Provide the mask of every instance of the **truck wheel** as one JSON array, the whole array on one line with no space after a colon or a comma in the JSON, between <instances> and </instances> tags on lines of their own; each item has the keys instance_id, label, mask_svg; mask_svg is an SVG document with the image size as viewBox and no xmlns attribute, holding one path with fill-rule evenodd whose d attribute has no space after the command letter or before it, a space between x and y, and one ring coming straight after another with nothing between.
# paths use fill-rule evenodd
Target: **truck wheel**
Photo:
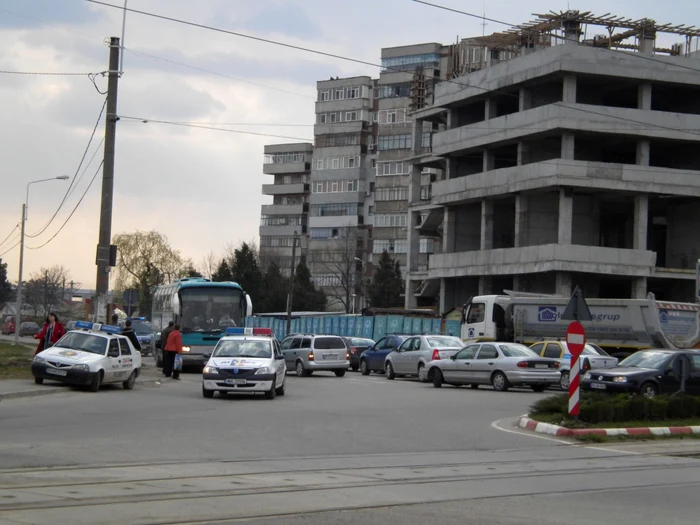
<instances>
[{"instance_id":1,"label":"truck wheel","mask_svg":"<svg viewBox=\"0 0 700 525\"><path fill-rule=\"evenodd\" d=\"M568 391L569 387L570 379L569 371L565 371L561 372L561 377L559 383L560 388L565 391Z\"/></svg>"},{"instance_id":2,"label":"truck wheel","mask_svg":"<svg viewBox=\"0 0 700 525\"><path fill-rule=\"evenodd\" d=\"M133 370L128 379L122 383L124 391L125 390L129 390L133 389L136 381L137 375L138 375L137 370Z\"/></svg>"},{"instance_id":3,"label":"truck wheel","mask_svg":"<svg viewBox=\"0 0 700 525\"><path fill-rule=\"evenodd\" d=\"M88 389L92 392L98 392L99 389L101 385L103 375L103 371L99 371L94 377Z\"/></svg>"}]
</instances>

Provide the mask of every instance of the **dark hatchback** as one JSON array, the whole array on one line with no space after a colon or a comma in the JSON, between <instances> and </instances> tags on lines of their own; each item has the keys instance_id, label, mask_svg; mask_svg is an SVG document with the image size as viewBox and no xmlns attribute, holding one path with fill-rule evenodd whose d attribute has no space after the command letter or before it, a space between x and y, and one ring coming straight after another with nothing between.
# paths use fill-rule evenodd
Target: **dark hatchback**
<instances>
[{"instance_id":1,"label":"dark hatchback","mask_svg":"<svg viewBox=\"0 0 700 525\"><path fill-rule=\"evenodd\" d=\"M389 335L380 339L372 346L363 352L360 357L360 370L363 375L369 375L371 371L379 373L385 373L385 363L387 355L398 348L411 335Z\"/></svg>"},{"instance_id":2,"label":"dark hatchback","mask_svg":"<svg viewBox=\"0 0 700 525\"><path fill-rule=\"evenodd\" d=\"M363 352L375 344L374 340L365 338L349 337L343 337L346 344L349 349L350 357L350 366L353 371L357 371L360 366L360 357Z\"/></svg>"},{"instance_id":3,"label":"dark hatchback","mask_svg":"<svg viewBox=\"0 0 700 525\"><path fill-rule=\"evenodd\" d=\"M692 350L683 351L675 350L659 350L655 349L636 352L621 362L617 367L609 369L591 370L584 375L581 384L583 390L616 393L638 393L650 397L660 394L671 394L681 390L682 379L685 375L685 392L694 395L700 395L700 352Z\"/></svg>"}]
</instances>

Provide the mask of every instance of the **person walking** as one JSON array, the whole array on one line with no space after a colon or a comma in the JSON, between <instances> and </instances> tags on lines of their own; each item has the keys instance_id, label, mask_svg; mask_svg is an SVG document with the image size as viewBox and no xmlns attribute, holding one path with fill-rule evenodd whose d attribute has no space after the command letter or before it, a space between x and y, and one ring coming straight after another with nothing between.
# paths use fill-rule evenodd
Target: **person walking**
<instances>
[{"instance_id":1,"label":"person walking","mask_svg":"<svg viewBox=\"0 0 700 525\"><path fill-rule=\"evenodd\" d=\"M60 322L57 315L51 311L46 319L46 320L41 331L33 337L40 340L36 350L35 355L51 347L66 333L64 327Z\"/></svg>"},{"instance_id":2,"label":"person walking","mask_svg":"<svg viewBox=\"0 0 700 525\"><path fill-rule=\"evenodd\" d=\"M163 372L166 378L172 376L174 380L179 380L180 370L175 370L174 366L176 356L182 354L182 336L179 324L175 324L172 331L169 333L164 350L163 365Z\"/></svg>"},{"instance_id":3,"label":"person walking","mask_svg":"<svg viewBox=\"0 0 700 525\"><path fill-rule=\"evenodd\" d=\"M132 322L129 318L125 323L125 327L121 333L129 339L136 350L140 352L143 350L137 336L132 326Z\"/></svg>"},{"instance_id":4,"label":"person walking","mask_svg":"<svg viewBox=\"0 0 700 525\"><path fill-rule=\"evenodd\" d=\"M171 320L166 328L162 330L160 337L160 347L163 352L164 352L167 341L169 335L172 331L175 323Z\"/></svg>"}]
</instances>

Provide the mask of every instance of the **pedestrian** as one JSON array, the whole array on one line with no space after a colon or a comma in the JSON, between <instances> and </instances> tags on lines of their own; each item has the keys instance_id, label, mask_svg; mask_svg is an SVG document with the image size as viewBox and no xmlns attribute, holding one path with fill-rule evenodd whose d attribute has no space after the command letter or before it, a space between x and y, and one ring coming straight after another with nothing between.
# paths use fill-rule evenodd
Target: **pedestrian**
<instances>
[{"instance_id":1,"label":"pedestrian","mask_svg":"<svg viewBox=\"0 0 700 525\"><path fill-rule=\"evenodd\" d=\"M47 317L42 329L40 333L37 334L33 337L40 340L36 350L35 355L51 347L66 333L64 327L60 322L57 315L51 311Z\"/></svg>"},{"instance_id":2,"label":"pedestrian","mask_svg":"<svg viewBox=\"0 0 700 525\"><path fill-rule=\"evenodd\" d=\"M182 354L182 336L179 324L175 324L168 336L163 355L163 372L166 378L172 375L173 379L179 380L180 370L175 370L174 366L176 356Z\"/></svg>"},{"instance_id":3,"label":"pedestrian","mask_svg":"<svg viewBox=\"0 0 700 525\"><path fill-rule=\"evenodd\" d=\"M143 350L137 336L132 326L132 321L128 318L125 323L125 327L121 333L129 339L136 350L140 352Z\"/></svg>"},{"instance_id":4,"label":"pedestrian","mask_svg":"<svg viewBox=\"0 0 700 525\"><path fill-rule=\"evenodd\" d=\"M171 320L170 322L169 320L168 326L164 329L162 331L160 335L160 348L164 351L167 341L168 336L173 329L175 323Z\"/></svg>"}]
</instances>

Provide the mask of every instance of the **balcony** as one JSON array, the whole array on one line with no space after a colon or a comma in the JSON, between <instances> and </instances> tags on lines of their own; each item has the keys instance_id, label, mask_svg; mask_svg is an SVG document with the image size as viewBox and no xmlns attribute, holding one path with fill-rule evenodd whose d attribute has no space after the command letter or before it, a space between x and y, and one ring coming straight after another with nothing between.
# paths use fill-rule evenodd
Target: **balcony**
<instances>
[{"instance_id":1,"label":"balcony","mask_svg":"<svg viewBox=\"0 0 700 525\"><path fill-rule=\"evenodd\" d=\"M656 252L649 251L609 248L595 246L551 244L501 249L435 254L430 257L429 279L475 276L510 275L556 271L578 272L627 276L632 277L647 277L652 275L656 262Z\"/></svg>"},{"instance_id":2,"label":"balcony","mask_svg":"<svg viewBox=\"0 0 700 525\"><path fill-rule=\"evenodd\" d=\"M284 174L303 173L311 170L311 166L310 162L291 162L289 163L269 163L263 164L263 174Z\"/></svg>"},{"instance_id":3,"label":"balcony","mask_svg":"<svg viewBox=\"0 0 700 525\"><path fill-rule=\"evenodd\" d=\"M261 205L261 215L296 215L308 212L308 204L299 204L295 204L285 205L281 204Z\"/></svg>"},{"instance_id":4,"label":"balcony","mask_svg":"<svg viewBox=\"0 0 700 525\"><path fill-rule=\"evenodd\" d=\"M262 193L265 195L288 195L309 193L310 189L310 184L298 183L296 184L270 184L262 185Z\"/></svg>"}]
</instances>

